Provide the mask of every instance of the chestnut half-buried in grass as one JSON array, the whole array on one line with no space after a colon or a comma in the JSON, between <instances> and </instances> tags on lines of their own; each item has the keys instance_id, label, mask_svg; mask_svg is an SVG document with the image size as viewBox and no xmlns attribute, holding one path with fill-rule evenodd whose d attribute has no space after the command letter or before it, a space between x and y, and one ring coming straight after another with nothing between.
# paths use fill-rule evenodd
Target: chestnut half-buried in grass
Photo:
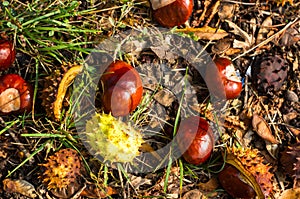
<instances>
[{"instance_id":1,"label":"chestnut half-buried in grass","mask_svg":"<svg viewBox=\"0 0 300 199\"><path fill-rule=\"evenodd\" d=\"M16 51L14 46L12 42L7 40L0 40L0 70L5 70L9 68L14 62L16 57Z\"/></svg>"}]
</instances>

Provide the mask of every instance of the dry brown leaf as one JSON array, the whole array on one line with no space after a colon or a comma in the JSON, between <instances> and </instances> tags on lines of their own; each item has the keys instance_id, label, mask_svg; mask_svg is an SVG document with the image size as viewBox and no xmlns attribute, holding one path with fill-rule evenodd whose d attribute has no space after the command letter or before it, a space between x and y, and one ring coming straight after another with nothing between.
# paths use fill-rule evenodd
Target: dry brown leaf
<instances>
[{"instance_id":1,"label":"dry brown leaf","mask_svg":"<svg viewBox=\"0 0 300 199\"><path fill-rule=\"evenodd\" d=\"M228 3L226 3L222 2L219 8L219 10L218 14L221 20L228 19L232 18L234 15L234 11L236 4Z\"/></svg>"},{"instance_id":2,"label":"dry brown leaf","mask_svg":"<svg viewBox=\"0 0 300 199\"><path fill-rule=\"evenodd\" d=\"M5 159L7 156L7 154L4 150L0 149L0 157Z\"/></svg>"},{"instance_id":3,"label":"dry brown leaf","mask_svg":"<svg viewBox=\"0 0 300 199\"><path fill-rule=\"evenodd\" d=\"M229 48L225 53L225 55L229 56L237 54L241 52L241 49L235 48Z\"/></svg>"},{"instance_id":4,"label":"dry brown leaf","mask_svg":"<svg viewBox=\"0 0 300 199\"><path fill-rule=\"evenodd\" d=\"M118 191L115 189L111 187L107 186L108 187L103 187L99 188L97 187L93 184L87 184L86 188L80 193L80 196L84 196L90 198L105 198L112 195L117 194L118 194Z\"/></svg>"},{"instance_id":5,"label":"dry brown leaf","mask_svg":"<svg viewBox=\"0 0 300 199\"><path fill-rule=\"evenodd\" d=\"M271 130L268 124L263 118L256 114L254 114L252 120L252 124L253 128L261 138L274 144L278 144L279 143L272 134Z\"/></svg>"},{"instance_id":6,"label":"dry brown leaf","mask_svg":"<svg viewBox=\"0 0 300 199\"><path fill-rule=\"evenodd\" d=\"M253 36L248 34L248 33L243 30L234 23L228 20L226 20L226 21L231 28L233 28L233 31L232 32L237 35L241 36L245 41L244 43L246 43L243 45L247 46L251 46L254 42ZM234 41L237 43L238 41ZM241 43L243 41L239 41Z\"/></svg>"},{"instance_id":7,"label":"dry brown leaf","mask_svg":"<svg viewBox=\"0 0 300 199\"><path fill-rule=\"evenodd\" d=\"M189 33L195 33L193 34L199 38L197 39L208 40L219 40L227 36L228 36L228 34L225 30L213 28L208 26L204 26L206 27L196 28L192 28L188 27L183 29L178 29L175 31L184 33L188 34Z\"/></svg>"},{"instance_id":8,"label":"dry brown leaf","mask_svg":"<svg viewBox=\"0 0 300 199\"><path fill-rule=\"evenodd\" d=\"M146 178L142 178L141 176L137 176L129 174L130 180L132 186L135 187L136 190L139 190L140 186L146 185L150 185L152 184L151 180Z\"/></svg>"},{"instance_id":9,"label":"dry brown leaf","mask_svg":"<svg viewBox=\"0 0 300 199\"><path fill-rule=\"evenodd\" d=\"M197 184L199 186L200 190L207 192L211 192L217 189L219 185L217 178L211 178L208 182L204 183L201 183L201 182Z\"/></svg>"},{"instance_id":10,"label":"dry brown leaf","mask_svg":"<svg viewBox=\"0 0 300 199\"><path fill-rule=\"evenodd\" d=\"M36 198L37 196L36 191L33 185L28 182L24 180L18 180L7 179L3 180L3 190L10 193L18 193L25 196L32 198Z\"/></svg>"},{"instance_id":11,"label":"dry brown leaf","mask_svg":"<svg viewBox=\"0 0 300 199\"><path fill-rule=\"evenodd\" d=\"M206 198L199 190L195 189L193 190L191 190L186 193L185 194L182 198L183 199L202 199Z\"/></svg>"},{"instance_id":12,"label":"dry brown leaf","mask_svg":"<svg viewBox=\"0 0 300 199\"><path fill-rule=\"evenodd\" d=\"M270 28L272 25L272 19L271 17L267 17L263 22L261 25L261 28L259 29L256 41L256 44L258 44L265 40L267 38L267 34L270 32Z\"/></svg>"},{"instance_id":13,"label":"dry brown leaf","mask_svg":"<svg viewBox=\"0 0 300 199\"><path fill-rule=\"evenodd\" d=\"M295 188L297 189L288 189L284 191L283 191L281 195L278 199L299 199L300 197L300 188Z\"/></svg>"},{"instance_id":14,"label":"dry brown leaf","mask_svg":"<svg viewBox=\"0 0 300 199\"><path fill-rule=\"evenodd\" d=\"M285 123L289 124L291 120L292 120L300 116L298 113L294 112L290 112L290 113L283 115L283 119Z\"/></svg>"},{"instance_id":15,"label":"dry brown leaf","mask_svg":"<svg viewBox=\"0 0 300 199\"><path fill-rule=\"evenodd\" d=\"M226 52L231 46L232 42L232 39L228 38L223 38L225 39L222 39L216 42L212 47L212 52L216 54L222 54Z\"/></svg>"},{"instance_id":16,"label":"dry brown leaf","mask_svg":"<svg viewBox=\"0 0 300 199\"><path fill-rule=\"evenodd\" d=\"M291 127L288 127L289 129L295 136L299 136L300 134L300 129L295 128Z\"/></svg>"},{"instance_id":17,"label":"dry brown leaf","mask_svg":"<svg viewBox=\"0 0 300 199\"><path fill-rule=\"evenodd\" d=\"M176 96L169 90L167 89L163 89L159 91L154 95L154 99L159 103L164 106L169 107L167 106L171 106L171 104L176 100Z\"/></svg>"}]
</instances>

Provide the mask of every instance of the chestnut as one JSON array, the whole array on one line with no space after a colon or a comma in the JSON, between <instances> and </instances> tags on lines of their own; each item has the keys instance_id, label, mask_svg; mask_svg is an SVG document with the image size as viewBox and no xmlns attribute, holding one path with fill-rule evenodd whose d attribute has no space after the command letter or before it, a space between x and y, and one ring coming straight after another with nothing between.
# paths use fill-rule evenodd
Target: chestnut
<instances>
[{"instance_id":1,"label":"chestnut","mask_svg":"<svg viewBox=\"0 0 300 199\"><path fill-rule=\"evenodd\" d=\"M112 116L123 116L127 115L137 108L142 98L143 90L142 81L140 76L138 72L129 64L123 61L118 60L110 64L101 77L100 81L101 80L103 87L102 104L105 112L107 113L111 112Z\"/></svg>"},{"instance_id":2,"label":"chestnut","mask_svg":"<svg viewBox=\"0 0 300 199\"><path fill-rule=\"evenodd\" d=\"M191 164L198 165L204 163L210 156L212 152L214 145L214 137L211 129L209 126L208 122L204 119L198 116L192 116L183 120L180 124L176 137L179 149L183 153L183 157L187 162Z\"/></svg>"},{"instance_id":3,"label":"chestnut","mask_svg":"<svg viewBox=\"0 0 300 199\"><path fill-rule=\"evenodd\" d=\"M235 198L250 199L255 198L256 194L255 190L248 184L244 180L242 175L238 169L231 165L225 165L225 168L219 173L218 177L219 181L222 186L231 196Z\"/></svg>"},{"instance_id":4,"label":"chestnut","mask_svg":"<svg viewBox=\"0 0 300 199\"><path fill-rule=\"evenodd\" d=\"M15 60L16 56L16 51L12 42L7 40L0 40L0 70L5 70L11 66Z\"/></svg>"},{"instance_id":5,"label":"chestnut","mask_svg":"<svg viewBox=\"0 0 300 199\"><path fill-rule=\"evenodd\" d=\"M26 111L30 111L32 107L32 103L33 95L32 87L20 76L16 74L6 74L8 75L1 76L0 79L0 113L3 114L18 113L22 113Z\"/></svg>"},{"instance_id":6,"label":"chestnut","mask_svg":"<svg viewBox=\"0 0 300 199\"><path fill-rule=\"evenodd\" d=\"M240 79L241 78L237 76L235 69L232 63L229 59L225 58L218 58L214 60L214 61L217 67L219 74L219 78L220 76L225 91L226 99L232 99L237 98L240 94L242 90L242 83Z\"/></svg>"},{"instance_id":7,"label":"chestnut","mask_svg":"<svg viewBox=\"0 0 300 199\"><path fill-rule=\"evenodd\" d=\"M165 27L171 27L178 26L183 24L188 20L192 13L193 9L193 0L150 0L151 2L152 7L153 11L153 16L156 21L161 25Z\"/></svg>"}]
</instances>

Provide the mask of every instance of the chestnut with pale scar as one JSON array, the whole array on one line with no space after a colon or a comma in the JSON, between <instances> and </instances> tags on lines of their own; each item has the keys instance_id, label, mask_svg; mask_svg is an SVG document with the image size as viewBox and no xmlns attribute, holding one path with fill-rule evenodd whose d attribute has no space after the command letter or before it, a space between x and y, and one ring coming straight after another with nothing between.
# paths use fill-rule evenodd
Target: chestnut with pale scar
<instances>
[{"instance_id":1,"label":"chestnut with pale scar","mask_svg":"<svg viewBox=\"0 0 300 199\"><path fill-rule=\"evenodd\" d=\"M20 76L16 74L6 74L8 75L1 76L0 79L0 114L20 113L24 113L26 111L30 111L32 107L33 93L31 85L30 85Z\"/></svg>"}]
</instances>

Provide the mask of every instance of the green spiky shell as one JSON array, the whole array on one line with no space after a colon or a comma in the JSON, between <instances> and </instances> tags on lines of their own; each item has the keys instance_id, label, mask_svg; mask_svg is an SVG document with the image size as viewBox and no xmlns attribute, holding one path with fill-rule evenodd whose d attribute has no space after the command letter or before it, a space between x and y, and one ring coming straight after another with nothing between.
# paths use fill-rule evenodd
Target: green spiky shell
<instances>
[{"instance_id":1,"label":"green spiky shell","mask_svg":"<svg viewBox=\"0 0 300 199\"><path fill-rule=\"evenodd\" d=\"M135 157L139 155L139 149L143 142L142 136L140 132L136 130L129 124L123 122L115 118L110 114L103 114L96 113L91 119L87 121L86 125L85 140L89 147L91 152L95 153L95 155L100 155L105 161L114 162L121 162L123 163L128 162L132 162Z\"/></svg>"}]
</instances>

